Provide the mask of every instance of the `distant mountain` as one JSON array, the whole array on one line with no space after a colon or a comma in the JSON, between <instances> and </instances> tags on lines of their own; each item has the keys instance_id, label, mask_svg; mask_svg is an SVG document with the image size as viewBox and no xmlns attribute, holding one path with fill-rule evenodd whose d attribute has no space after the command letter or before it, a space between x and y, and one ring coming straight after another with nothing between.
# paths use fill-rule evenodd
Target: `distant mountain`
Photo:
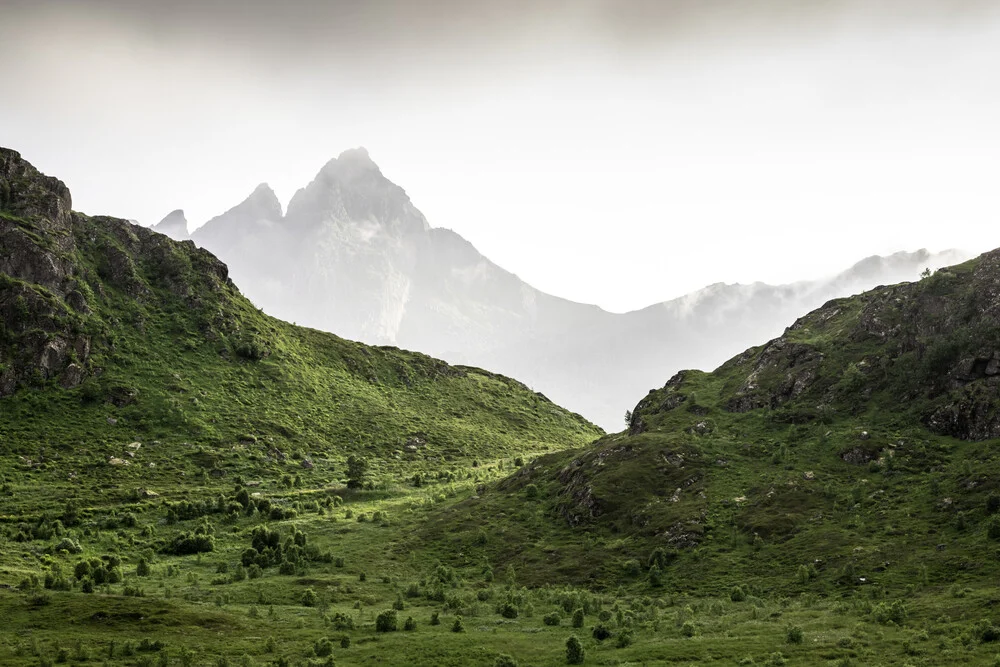
<instances>
[{"instance_id":1,"label":"distant mountain","mask_svg":"<svg viewBox=\"0 0 1000 667\"><path fill-rule=\"evenodd\" d=\"M956 251L933 255L924 250L866 259L831 279L783 285L713 285L683 297L624 314L609 313L596 306L573 302L541 292L487 259L455 231L431 227L401 187L388 180L363 148L348 150L324 166L313 181L294 195L285 214L270 187L261 184L245 201L197 229L191 238L229 264L234 279L258 306L278 317L365 342L418 350L457 363L480 365L519 377L548 396L612 430L621 426L625 405L681 367L712 368L757 340L774 337L799 313L815 308L830 298L853 294L877 285L916 279L923 269L953 264L967 257ZM179 230L174 213L156 227L158 231Z\"/></svg>"},{"instance_id":2,"label":"distant mountain","mask_svg":"<svg viewBox=\"0 0 1000 667\"><path fill-rule=\"evenodd\" d=\"M157 224L153 226L154 231L165 235L174 240L179 241L190 239L187 220L183 210L178 209L171 212Z\"/></svg>"}]
</instances>

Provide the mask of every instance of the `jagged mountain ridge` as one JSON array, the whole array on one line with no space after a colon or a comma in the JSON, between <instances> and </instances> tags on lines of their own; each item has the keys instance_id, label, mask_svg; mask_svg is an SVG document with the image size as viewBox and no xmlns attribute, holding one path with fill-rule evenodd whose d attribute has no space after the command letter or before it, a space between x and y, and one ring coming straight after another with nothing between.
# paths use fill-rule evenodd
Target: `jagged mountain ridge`
<instances>
[{"instance_id":1,"label":"jagged mountain ridge","mask_svg":"<svg viewBox=\"0 0 1000 667\"><path fill-rule=\"evenodd\" d=\"M86 442L88 447L119 446L122 438L158 438L174 444L183 439L226 452L234 442L260 443L269 458L283 448L304 445L333 458L364 451L386 460L410 440L417 455L439 449L433 456L490 456L505 450L553 448L589 441L601 431L578 416L559 408L515 380L470 367L454 367L422 354L368 346L271 318L252 305L230 279L227 267L208 251L116 218L87 216L72 210L70 192L61 181L41 174L15 151L0 147L0 401L0 438L5 444L4 455L29 452L52 443Z\"/></svg>"},{"instance_id":2,"label":"jagged mountain ridge","mask_svg":"<svg viewBox=\"0 0 1000 667\"><path fill-rule=\"evenodd\" d=\"M352 149L326 164L311 183L294 195L284 216L271 190L262 185L243 203L194 231L191 239L226 260L234 278L257 305L276 316L373 344L389 344L422 351L453 362L480 365L524 378L530 385L612 430L620 425L623 408L635 396L682 367L712 368L756 340L777 335L795 316L834 297L849 295L877 285L914 279L925 267L935 268L967 258L956 251L933 255L924 251L869 258L832 279L784 285L713 285L686 296L621 315L540 292L490 260L454 231L431 227L403 190L386 178L364 149ZM629 362L638 357L647 361L641 367Z\"/></svg>"}]
</instances>

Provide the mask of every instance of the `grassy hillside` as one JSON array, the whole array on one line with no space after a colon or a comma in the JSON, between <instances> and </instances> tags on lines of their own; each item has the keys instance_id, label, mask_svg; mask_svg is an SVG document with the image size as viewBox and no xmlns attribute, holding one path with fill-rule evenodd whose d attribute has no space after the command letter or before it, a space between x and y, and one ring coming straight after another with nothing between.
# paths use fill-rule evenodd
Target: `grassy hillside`
<instances>
[{"instance_id":1,"label":"grassy hillside","mask_svg":"<svg viewBox=\"0 0 1000 667\"><path fill-rule=\"evenodd\" d=\"M226 267L209 253L121 220L72 212L69 192L60 181L40 174L14 151L0 148L0 614L15 631L0 640L0 663L103 662L110 664L215 664L263 653L263 632L282 641L256 662L318 660L315 641L329 634L333 603L358 624L372 620L353 606L395 597L399 573L434 570L429 559L400 559L388 548L407 530L397 517L446 503L527 455L585 444L603 432L514 380L474 368L452 366L418 353L370 347L276 320L256 309L228 278ZM318 596L306 606L301 597L307 588ZM254 543L260 548L256 559L243 556ZM373 573L371 582L358 582L364 570ZM255 529L271 537L255 543Z\"/></svg>"},{"instance_id":2,"label":"grassy hillside","mask_svg":"<svg viewBox=\"0 0 1000 667\"><path fill-rule=\"evenodd\" d=\"M494 568L514 567L528 584L581 585L607 593L718 601L726 606L703 623L744 623L731 599L784 600L787 607L816 610L816 629L830 639L828 620L844 612L885 631L887 608L896 603L907 611L887 626L901 630L891 663L950 664L958 657L930 660L921 648L907 658L901 643L908 628L939 634L961 646L963 659L992 659L991 635L972 628L983 618L994 624L1000 567L1000 403L1000 250L924 279L834 301L797 321L782 337L736 357L712 373L684 371L643 399L630 413L629 428L582 449L545 455L483 493L436 517L423 528L424 548L446 544L454 563L490 562ZM843 660L860 655L831 644L825 654Z\"/></svg>"}]
</instances>

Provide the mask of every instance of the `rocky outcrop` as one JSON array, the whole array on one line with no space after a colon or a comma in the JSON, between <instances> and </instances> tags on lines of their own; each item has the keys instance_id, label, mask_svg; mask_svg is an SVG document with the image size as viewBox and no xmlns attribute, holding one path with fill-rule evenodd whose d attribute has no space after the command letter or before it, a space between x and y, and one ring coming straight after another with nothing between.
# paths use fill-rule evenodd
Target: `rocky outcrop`
<instances>
[{"instance_id":1,"label":"rocky outcrop","mask_svg":"<svg viewBox=\"0 0 1000 667\"><path fill-rule=\"evenodd\" d=\"M97 371L91 362L94 346L105 337L106 319L95 316L95 308L108 290L116 290L139 303L150 298L156 289L167 289L187 299L192 308L201 306L206 294L232 288L225 265L205 250L197 249L191 241L179 244L154 231L115 218L89 217L72 211L70 193L63 183L40 173L14 151L0 148L0 349L0 396L10 395L20 387L52 381L67 389L76 387ZM141 320L132 324L141 328Z\"/></svg>"}]
</instances>

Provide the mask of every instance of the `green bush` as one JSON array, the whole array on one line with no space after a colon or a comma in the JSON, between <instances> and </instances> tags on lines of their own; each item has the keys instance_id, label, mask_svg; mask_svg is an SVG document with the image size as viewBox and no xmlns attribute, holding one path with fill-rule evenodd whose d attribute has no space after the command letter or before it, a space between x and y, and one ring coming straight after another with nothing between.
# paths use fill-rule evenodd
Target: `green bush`
<instances>
[{"instance_id":1,"label":"green bush","mask_svg":"<svg viewBox=\"0 0 1000 667\"><path fill-rule=\"evenodd\" d=\"M558 626L561 621L561 615L557 612L551 612L551 613L544 615L542 620L543 620L544 625L551 626Z\"/></svg>"},{"instance_id":2,"label":"green bush","mask_svg":"<svg viewBox=\"0 0 1000 667\"><path fill-rule=\"evenodd\" d=\"M696 633L696 626L690 621L685 621L681 627L681 634L686 637L693 637Z\"/></svg>"},{"instance_id":3,"label":"green bush","mask_svg":"<svg viewBox=\"0 0 1000 667\"><path fill-rule=\"evenodd\" d=\"M416 622L411 615L411 617L407 617L406 621L404 623L404 631L412 631L416 630L417 626Z\"/></svg>"},{"instance_id":4,"label":"green bush","mask_svg":"<svg viewBox=\"0 0 1000 667\"><path fill-rule=\"evenodd\" d=\"M579 639L575 636L571 636L567 639L566 646L566 660L567 664L583 664L585 657L585 651Z\"/></svg>"},{"instance_id":5,"label":"green bush","mask_svg":"<svg viewBox=\"0 0 1000 667\"><path fill-rule=\"evenodd\" d=\"M730 598L732 602L742 602L746 600L746 593L744 589L740 586L734 586L730 592Z\"/></svg>"},{"instance_id":6,"label":"green bush","mask_svg":"<svg viewBox=\"0 0 1000 667\"><path fill-rule=\"evenodd\" d=\"M501 616L508 619L513 619L517 618L519 613L518 608L513 604L509 602L501 604L498 611Z\"/></svg>"},{"instance_id":7,"label":"green bush","mask_svg":"<svg viewBox=\"0 0 1000 667\"><path fill-rule=\"evenodd\" d=\"M455 620L452 626L451 631L457 633L461 633L465 631L463 620L462 616L456 616Z\"/></svg>"},{"instance_id":8,"label":"green bush","mask_svg":"<svg viewBox=\"0 0 1000 667\"><path fill-rule=\"evenodd\" d=\"M398 628L397 610L387 610L380 613L376 618L375 628L377 632L383 633L396 631Z\"/></svg>"},{"instance_id":9,"label":"green bush","mask_svg":"<svg viewBox=\"0 0 1000 667\"><path fill-rule=\"evenodd\" d=\"M611 637L612 633L610 629L602 623L599 623L592 628L592 635L595 640L601 642Z\"/></svg>"},{"instance_id":10,"label":"green bush","mask_svg":"<svg viewBox=\"0 0 1000 667\"><path fill-rule=\"evenodd\" d=\"M518 663L516 661L512 656L505 654L501 654L495 659L494 663L494 667L518 667Z\"/></svg>"},{"instance_id":11,"label":"green bush","mask_svg":"<svg viewBox=\"0 0 1000 667\"><path fill-rule=\"evenodd\" d=\"M786 629L786 642L793 644L801 644L803 641L803 631L801 627L796 625L789 625Z\"/></svg>"},{"instance_id":12,"label":"green bush","mask_svg":"<svg viewBox=\"0 0 1000 667\"><path fill-rule=\"evenodd\" d=\"M321 638L315 642L313 648L314 652L317 657L326 657L332 654L333 650L333 645L329 638Z\"/></svg>"},{"instance_id":13,"label":"green bush","mask_svg":"<svg viewBox=\"0 0 1000 667\"><path fill-rule=\"evenodd\" d=\"M582 628L584 624L584 612L583 608L578 608L573 612L571 624L575 628Z\"/></svg>"}]
</instances>

